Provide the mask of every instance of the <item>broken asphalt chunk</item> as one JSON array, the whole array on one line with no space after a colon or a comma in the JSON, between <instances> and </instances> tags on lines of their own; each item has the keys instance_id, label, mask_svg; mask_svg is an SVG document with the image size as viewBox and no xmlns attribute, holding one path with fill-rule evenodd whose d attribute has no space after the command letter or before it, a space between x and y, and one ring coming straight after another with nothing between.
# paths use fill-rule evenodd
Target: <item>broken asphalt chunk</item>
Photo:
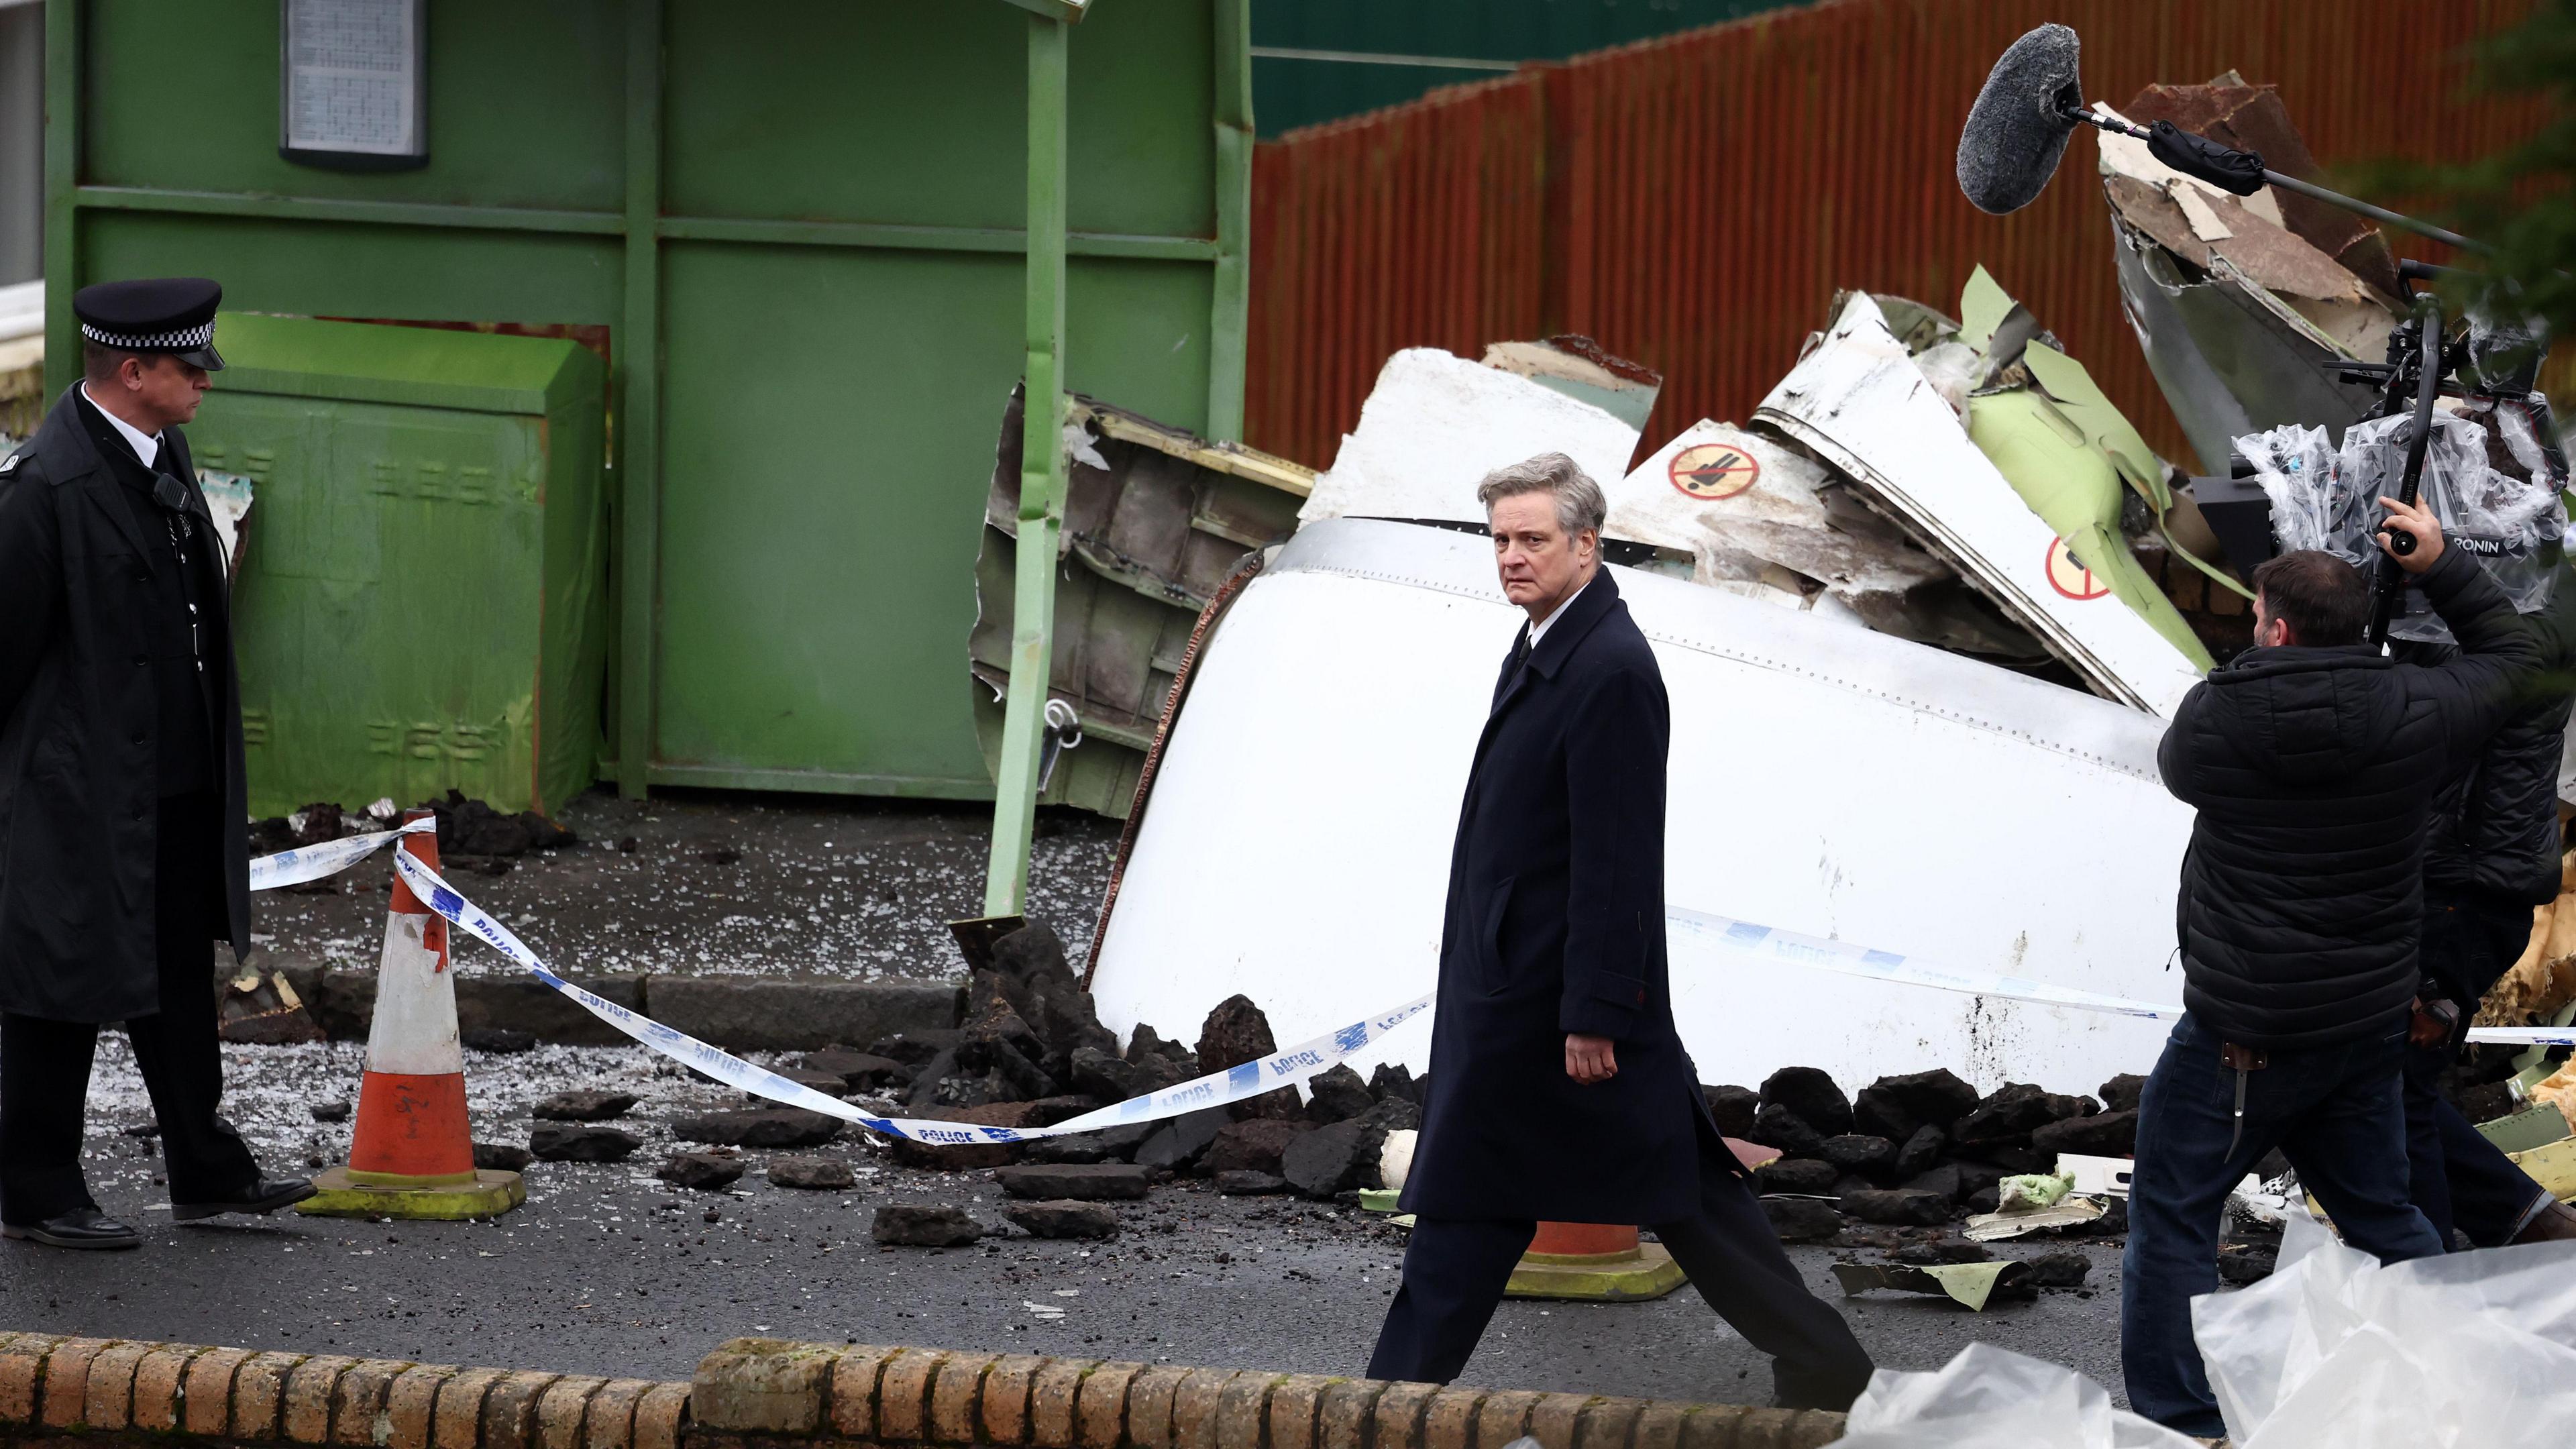
<instances>
[{"instance_id":1,"label":"broken asphalt chunk","mask_svg":"<svg viewBox=\"0 0 2576 1449\"><path fill-rule=\"evenodd\" d=\"M1054 1239L1104 1239L1117 1235L1120 1224L1114 1211L1096 1202L1066 1199L1012 1202L1005 1209L1005 1217L1036 1237Z\"/></svg>"},{"instance_id":2,"label":"broken asphalt chunk","mask_svg":"<svg viewBox=\"0 0 2576 1449\"><path fill-rule=\"evenodd\" d=\"M480 1171L523 1171L534 1159L534 1154L527 1148L510 1144L476 1142L471 1145L474 1167Z\"/></svg>"},{"instance_id":3,"label":"broken asphalt chunk","mask_svg":"<svg viewBox=\"0 0 2576 1449\"><path fill-rule=\"evenodd\" d=\"M640 1139L618 1129L603 1126L547 1123L538 1125L531 1132L528 1149L536 1159L548 1161L605 1163L622 1161L641 1145Z\"/></svg>"},{"instance_id":4,"label":"broken asphalt chunk","mask_svg":"<svg viewBox=\"0 0 2576 1449\"><path fill-rule=\"evenodd\" d=\"M833 1158L804 1156L773 1158L765 1171L769 1182L778 1188L823 1191L846 1190L855 1185L855 1175L848 1162Z\"/></svg>"},{"instance_id":5,"label":"broken asphalt chunk","mask_svg":"<svg viewBox=\"0 0 2576 1449\"><path fill-rule=\"evenodd\" d=\"M1760 1104L1758 1094L1751 1089L1736 1085L1705 1085L1701 1087L1704 1100L1722 1136L1754 1141L1755 1123Z\"/></svg>"},{"instance_id":6,"label":"broken asphalt chunk","mask_svg":"<svg viewBox=\"0 0 2576 1449\"><path fill-rule=\"evenodd\" d=\"M1783 1242L1817 1242L1831 1239L1843 1229L1843 1218L1831 1203L1809 1197L1765 1196L1759 1200L1775 1231Z\"/></svg>"},{"instance_id":7,"label":"broken asphalt chunk","mask_svg":"<svg viewBox=\"0 0 2576 1449\"><path fill-rule=\"evenodd\" d=\"M896 1246L950 1247L970 1245L983 1236L983 1229L960 1207L911 1204L888 1204L877 1208L871 1223L871 1236L878 1244Z\"/></svg>"},{"instance_id":8,"label":"broken asphalt chunk","mask_svg":"<svg viewBox=\"0 0 2576 1449\"><path fill-rule=\"evenodd\" d=\"M1951 1200L1935 1192L1907 1189L1864 1189L1843 1194L1839 1199L1842 1211L1865 1222L1899 1226L1935 1226L1949 1221L1955 1211Z\"/></svg>"},{"instance_id":9,"label":"broken asphalt chunk","mask_svg":"<svg viewBox=\"0 0 2576 1449\"><path fill-rule=\"evenodd\" d=\"M540 1099L531 1107L531 1115L539 1120L580 1122L602 1121L621 1117L638 1103L635 1094L610 1091L576 1090L556 1093Z\"/></svg>"},{"instance_id":10,"label":"broken asphalt chunk","mask_svg":"<svg viewBox=\"0 0 2576 1449\"><path fill-rule=\"evenodd\" d=\"M1119 1163L1090 1164L1024 1164L997 1169L995 1178L1010 1197L1029 1200L1068 1199L1085 1201L1144 1198L1156 1176L1149 1167Z\"/></svg>"},{"instance_id":11,"label":"broken asphalt chunk","mask_svg":"<svg viewBox=\"0 0 2576 1449\"><path fill-rule=\"evenodd\" d=\"M678 1187L706 1191L718 1190L730 1185L743 1175L743 1164L735 1156L698 1152L674 1154L655 1172L657 1177Z\"/></svg>"}]
</instances>

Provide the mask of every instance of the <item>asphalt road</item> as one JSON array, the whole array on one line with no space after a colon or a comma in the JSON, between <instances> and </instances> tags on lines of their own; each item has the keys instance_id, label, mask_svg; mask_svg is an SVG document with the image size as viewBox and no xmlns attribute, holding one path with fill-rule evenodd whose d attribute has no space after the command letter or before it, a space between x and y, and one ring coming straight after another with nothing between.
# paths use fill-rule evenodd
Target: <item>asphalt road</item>
<instances>
[{"instance_id":1,"label":"asphalt road","mask_svg":"<svg viewBox=\"0 0 2576 1449\"><path fill-rule=\"evenodd\" d=\"M649 1174L674 1145L658 1123L677 1110L739 1101L733 1093L662 1071L638 1049L559 1048L471 1062L479 1137L524 1141L531 1097L575 1082L637 1091L648 1098L622 1125L648 1140L624 1165L534 1164L527 1205L493 1224L381 1224L280 1216L182 1227L169 1222L154 1143L120 1131L149 1117L120 1038L104 1038L92 1102L91 1184L103 1203L145 1229L141 1252L89 1255L0 1242L0 1327L677 1379L725 1337L749 1334L1348 1373L1362 1369L1402 1254L1402 1231L1352 1210L1285 1199L1223 1199L1200 1185L1166 1185L1145 1202L1118 1205L1126 1230L1105 1244L1060 1243L1011 1234L965 1250L879 1249L867 1234L874 1208L889 1201L953 1202L998 1227L1003 1203L988 1175L911 1172L846 1139L815 1151L850 1159L862 1177L849 1194L771 1188L758 1164L727 1193L674 1192ZM1725 1402L1763 1401L1769 1389L1765 1362L1685 1291L1648 1305L1505 1304L1464 1380L1475 1384ZM1972 1313L1947 1301L1884 1292L1841 1301L1826 1268L1837 1257L1878 1260L1869 1249L1797 1248L1793 1254L1817 1290L1837 1299L1882 1365L1930 1369L1978 1339L2075 1366L2117 1392L2116 1249L2083 1243L2096 1265L2088 1290ZM274 1169L340 1159L348 1129L312 1122L309 1104L354 1096L356 1048L230 1048L233 1114Z\"/></svg>"}]
</instances>

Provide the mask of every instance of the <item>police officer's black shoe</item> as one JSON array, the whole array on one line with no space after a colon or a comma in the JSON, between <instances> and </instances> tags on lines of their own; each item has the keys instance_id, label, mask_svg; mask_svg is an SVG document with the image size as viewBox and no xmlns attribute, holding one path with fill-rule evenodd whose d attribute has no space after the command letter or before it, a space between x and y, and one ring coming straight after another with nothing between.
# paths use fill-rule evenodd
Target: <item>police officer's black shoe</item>
<instances>
[{"instance_id":1,"label":"police officer's black shoe","mask_svg":"<svg viewBox=\"0 0 2576 1449\"><path fill-rule=\"evenodd\" d=\"M202 1203L172 1204L172 1216L175 1221L191 1221L229 1213L265 1214L313 1196L316 1190L307 1179L266 1179L258 1179L237 1199Z\"/></svg>"},{"instance_id":2,"label":"police officer's black shoe","mask_svg":"<svg viewBox=\"0 0 2576 1449\"><path fill-rule=\"evenodd\" d=\"M64 1248L103 1250L140 1248L142 1239L134 1228L108 1216L97 1207L86 1207L29 1225L12 1224L0 1225L0 1236Z\"/></svg>"}]
</instances>

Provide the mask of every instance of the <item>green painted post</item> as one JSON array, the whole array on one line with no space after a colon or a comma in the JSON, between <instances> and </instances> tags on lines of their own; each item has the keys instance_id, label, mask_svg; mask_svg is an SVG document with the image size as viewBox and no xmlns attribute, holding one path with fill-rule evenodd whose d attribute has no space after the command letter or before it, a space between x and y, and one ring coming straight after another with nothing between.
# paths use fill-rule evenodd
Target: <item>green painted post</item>
<instances>
[{"instance_id":1,"label":"green painted post","mask_svg":"<svg viewBox=\"0 0 2576 1449\"><path fill-rule=\"evenodd\" d=\"M1249 42L1251 0L1210 0L1214 8L1214 65L1215 187L1217 255L1214 263L1207 436L1223 442L1242 439L1247 350L1249 206L1255 137Z\"/></svg>"},{"instance_id":2,"label":"green painted post","mask_svg":"<svg viewBox=\"0 0 2576 1449\"><path fill-rule=\"evenodd\" d=\"M47 404L79 375L80 341L70 301L76 288L77 203L79 143L78 135L81 22L79 0L47 0L45 19L44 184L46 210L44 256Z\"/></svg>"},{"instance_id":3,"label":"green painted post","mask_svg":"<svg viewBox=\"0 0 2576 1449\"><path fill-rule=\"evenodd\" d=\"M622 536L620 555L618 784L625 799L644 798L653 754L658 596L660 308L660 244L663 60L662 0L637 0L628 7L626 78L624 291L620 333L614 343L622 387L617 439Z\"/></svg>"},{"instance_id":4,"label":"green painted post","mask_svg":"<svg viewBox=\"0 0 2576 1449\"><path fill-rule=\"evenodd\" d=\"M1023 912L1051 663L1056 563L1065 496L1063 354L1065 322L1067 63L1067 23L1032 13L1028 23L1028 165L1024 423L1016 556L1014 636L985 904L987 917Z\"/></svg>"}]
</instances>

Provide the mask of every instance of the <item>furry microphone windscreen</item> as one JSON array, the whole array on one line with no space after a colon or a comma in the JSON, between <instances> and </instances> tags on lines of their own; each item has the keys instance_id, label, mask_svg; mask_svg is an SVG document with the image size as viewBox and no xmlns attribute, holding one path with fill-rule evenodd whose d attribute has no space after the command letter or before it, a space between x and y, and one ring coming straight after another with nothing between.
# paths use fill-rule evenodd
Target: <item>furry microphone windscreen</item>
<instances>
[{"instance_id":1,"label":"furry microphone windscreen","mask_svg":"<svg viewBox=\"0 0 2576 1449\"><path fill-rule=\"evenodd\" d=\"M2056 170L2076 123L2062 118L2060 109L2081 106L2077 34L2070 28L2053 22L2027 32L2008 48L1993 67L1966 120L1957 150L1956 175L1964 195L1981 210L1997 216L2017 210L2036 199Z\"/></svg>"}]
</instances>

